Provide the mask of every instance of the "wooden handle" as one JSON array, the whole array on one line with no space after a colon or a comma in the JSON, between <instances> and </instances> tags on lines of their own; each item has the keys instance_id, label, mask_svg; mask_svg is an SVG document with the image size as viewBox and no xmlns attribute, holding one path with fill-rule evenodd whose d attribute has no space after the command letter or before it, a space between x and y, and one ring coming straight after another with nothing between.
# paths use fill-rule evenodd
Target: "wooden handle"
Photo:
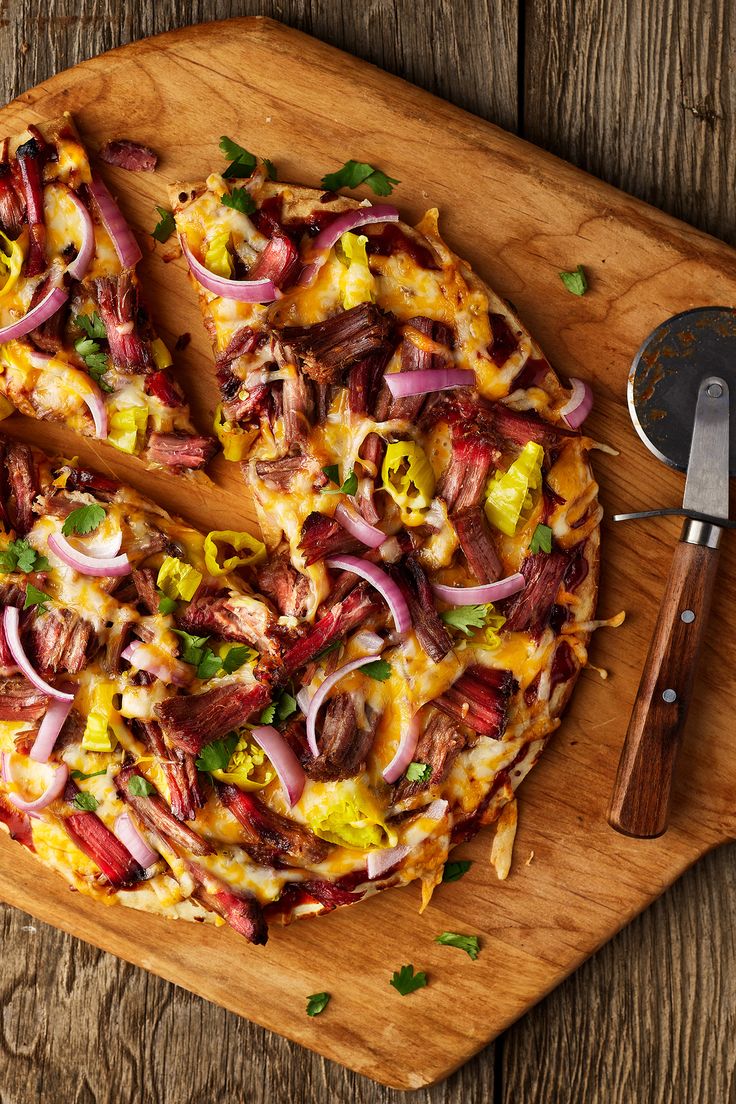
<instances>
[{"instance_id":1,"label":"wooden handle","mask_svg":"<svg viewBox=\"0 0 736 1104\"><path fill-rule=\"evenodd\" d=\"M699 654L707 623L719 555L719 549L680 541L677 545L626 735L608 814L608 821L613 828L630 836L648 838L659 836L666 830L674 765L681 735L686 720Z\"/></svg>"}]
</instances>

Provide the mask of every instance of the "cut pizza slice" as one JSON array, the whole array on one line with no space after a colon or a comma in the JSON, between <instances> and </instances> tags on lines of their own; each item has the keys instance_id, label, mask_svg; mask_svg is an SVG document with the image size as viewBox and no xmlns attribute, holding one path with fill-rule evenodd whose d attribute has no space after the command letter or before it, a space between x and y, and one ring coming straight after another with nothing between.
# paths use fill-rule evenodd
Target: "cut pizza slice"
<instances>
[{"instance_id":1,"label":"cut pizza slice","mask_svg":"<svg viewBox=\"0 0 736 1104\"><path fill-rule=\"evenodd\" d=\"M31 126L23 135L0 142L0 391L7 415L14 408L31 417L62 422L79 433L105 441L125 453L139 455L151 465L182 471L202 468L214 454L216 441L195 431L184 395L174 377L172 355L157 335L141 298L136 269L141 250L103 182L91 172L88 156L69 115L41 127Z\"/></svg>"}]
</instances>

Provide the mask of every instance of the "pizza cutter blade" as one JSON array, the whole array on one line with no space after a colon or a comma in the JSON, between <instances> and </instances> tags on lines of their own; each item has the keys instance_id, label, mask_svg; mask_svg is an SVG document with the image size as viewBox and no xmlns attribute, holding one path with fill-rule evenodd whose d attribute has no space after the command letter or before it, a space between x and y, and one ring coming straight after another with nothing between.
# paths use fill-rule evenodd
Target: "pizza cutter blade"
<instances>
[{"instance_id":1,"label":"pizza cutter blade","mask_svg":"<svg viewBox=\"0 0 736 1104\"><path fill-rule=\"evenodd\" d=\"M676 755L686 720L701 645L705 634L718 563L722 529L736 526L729 518L729 475L736 475L736 434L730 435L730 417L736 398L736 310L725 307L707 307L684 312L665 321L649 336L635 356L629 378L628 402L634 428L652 453L669 466L687 472L682 508L669 508L614 516L615 521L665 514L681 514L686 520L674 555L624 743L608 815L612 828L638 838L658 837L666 830Z\"/></svg>"}]
</instances>

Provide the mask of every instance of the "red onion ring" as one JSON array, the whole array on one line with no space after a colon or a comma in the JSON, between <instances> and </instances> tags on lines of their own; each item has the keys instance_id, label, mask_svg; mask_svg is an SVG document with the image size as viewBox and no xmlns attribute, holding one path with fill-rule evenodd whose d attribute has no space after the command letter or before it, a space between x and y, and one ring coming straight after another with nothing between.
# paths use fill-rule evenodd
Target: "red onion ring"
<instances>
[{"instance_id":1,"label":"red onion ring","mask_svg":"<svg viewBox=\"0 0 736 1104\"><path fill-rule=\"evenodd\" d=\"M90 411L94 423L97 439L106 440L108 435L108 417L107 408L100 389L91 379L89 383L90 390L83 393L81 397Z\"/></svg>"},{"instance_id":2,"label":"red onion ring","mask_svg":"<svg viewBox=\"0 0 736 1104\"><path fill-rule=\"evenodd\" d=\"M440 820L445 816L448 806L448 802L444 799L437 799L421 811L422 815L436 820Z\"/></svg>"},{"instance_id":3,"label":"red onion ring","mask_svg":"<svg viewBox=\"0 0 736 1104\"><path fill-rule=\"evenodd\" d=\"M128 813L121 813L114 822L114 833L144 870L154 865L160 857L158 853L149 846L130 817Z\"/></svg>"},{"instance_id":4,"label":"red onion ring","mask_svg":"<svg viewBox=\"0 0 736 1104\"><path fill-rule=\"evenodd\" d=\"M3 626L7 642L14 659L27 679L40 690L51 697L63 701L70 702L74 700L75 694L63 692L46 682L35 669L24 651L20 637L19 624L19 610L11 606L6 606L3 615Z\"/></svg>"},{"instance_id":5,"label":"red onion ring","mask_svg":"<svg viewBox=\"0 0 736 1104\"><path fill-rule=\"evenodd\" d=\"M412 849L409 845L401 844L392 848L369 852L367 859L367 871L369 880L375 880L379 878L410 853Z\"/></svg>"},{"instance_id":6,"label":"red onion ring","mask_svg":"<svg viewBox=\"0 0 736 1104\"><path fill-rule=\"evenodd\" d=\"M165 683L183 686L187 685L192 681L193 675L191 667L172 656L165 660L152 654L149 646L141 642L134 641L122 651L121 657L139 670L144 670L153 675Z\"/></svg>"},{"instance_id":7,"label":"red onion ring","mask_svg":"<svg viewBox=\"0 0 736 1104\"><path fill-rule=\"evenodd\" d=\"M401 634L411 628L411 618L407 604L397 584L380 568L366 560L359 557L348 555L342 555L328 558L325 562L328 567L351 571L367 581L378 590L388 605L395 623L396 630Z\"/></svg>"},{"instance_id":8,"label":"red onion ring","mask_svg":"<svg viewBox=\"0 0 736 1104\"><path fill-rule=\"evenodd\" d=\"M62 562L82 575L100 577L118 577L132 572L132 566L126 553L111 557L98 557L90 556L73 547L63 535L54 533L48 537L48 546Z\"/></svg>"},{"instance_id":9,"label":"red onion ring","mask_svg":"<svg viewBox=\"0 0 736 1104\"><path fill-rule=\"evenodd\" d=\"M571 393L569 400L559 411L561 417L572 430L580 427L592 409L594 399L592 389L588 383L577 378L570 377Z\"/></svg>"},{"instance_id":10,"label":"red onion ring","mask_svg":"<svg viewBox=\"0 0 736 1104\"><path fill-rule=\"evenodd\" d=\"M394 398L401 398L460 387L472 387L475 383L475 374L472 370L462 369L427 369L423 370L393 373L384 375L384 380Z\"/></svg>"},{"instance_id":11,"label":"red onion ring","mask_svg":"<svg viewBox=\"0 0 736 1104\"><path fill-rule=\"evenodd\" d=\"M252 737L264 751L273 765L281 783L288 797L289 803L293 807L298 801L304 789L306 775L299 761L291 748L275 727L267 725L255 727L251 731Z\"/></svg>"},{"instance_id":12,"label":"red onion ring","mask_svg":"<svg viewBox=\"0 0 736 1104\"><path fill-rule=\"evenodd\" d=\"M182 250L191 271L199 283L210 292L226 299L248 302L263 303L271 302L281 295L271 280L266 278L258 280L235 280L219 276L209 271L193 254L184 235L180 235L180 239Z\"/></svg>"},{"instance_id":13,"label":"red onion ring","mask_svg":"<svg viewBox=\"0 0 736 1104\"><path fill-rule=\"evenodd\" d=\"M3 751L0 755L0 772L2 779L5 783L12 783L13 779L10 764L10 753Z\"/></svg>"},{"instance_id":14,"label":"red onion ring","mask_svg":"<svg viewBox=\"0 0 736 1104\"><path fill-rule=\"evenodd\" d=\"M40 763L46 763L72 707L72 701L54 700L50 701L29 754L31 759Z\"/></svg>"},{"instance_id":15,"label":"red onion ring","mask_svg":"<svg viewBox=\"0 0 736 1104\"><path fill-rule=\"evenodd\" d=\"M39 303L25 314L20 320L0 329L0 343L20 338L39 326L55 314L68 297L67 291L59 287L53 287Z\"/></svg>"},{"instance_id":16,"label":"red onion ring","mask_svg":"<svg viewBox=\"0 0 736 1104\"><path fill-rule=\"evenodd\" d=\"M75 280L80 281L86 273L95 250L95 244L94 223L86 206L74 190L70 188L69 195L79 214L82 224L82 240L79 252L76 257L68 266L66 272Z\"/></svg>"},{"instance_id":17,"label":"red onion ring","mask_svg":"<svg viewBox=\"0 0 736 1104\"><path fill-rule=\"evenodd\" d=\"M341 213L317 235L312 244L310 252L315 259L303 269L298 282L302 287L311 284L321 267L325 264L330 250L344 233L365 225L383 222L395 222L399 220L399 211L392 206L384 204L354 209Z\"/></svg>"},{"instance_id":18,"label":"red onion ring","mask_svg":"<svg viewBox=\"0 0 736 1104\"><path fill-rule=\"evenodd\" d=\"M373 549L378 547L386 540L386 535L381 530L367 522L359 515L342 503L339 503L335 511L335 518L345 530L368 547Z\"/></svg>"},{"instance_id":19,"label":"red onion ring","mask_svg":"<svg viewBox=\"0 0 736 1104\"><path fill-rule=\"evenodd\" d=\"M8 793L8 800L24 813L31 813L41 811L62 794L69 775L69 769L65 763L61 763L54 770L53 776L48 785L40 797L29 802L15 793Z\"/></svg>"},{"instance_id":20,"label":"red onion ring","mask_svg":"<svg viewBox=\"0 0 736 1104\"><path fill-rule=\"evenodd\" d=\"M310 701L306 716L306 728L308 745L314 757L319 755L316 732L316 720L321 706L332 688L343 678L353 671L377 659L377 655L367 655L359 658L343 666L325 679Z\"/></svg>"},{"instance_id":21,"label":"red onion ring","mask_svg":"<svg viewBox=\"0 0 736 1104\"><path fill-rule=\"evenodd\" d=\"M86 554L98 558L115 557L118 553L122 544L122 530L118 529L109 536L102 536L96 533L91 534L88 540L85 541Z\"/></svg>"},{"instance_id":22,"label":"red onion ring","mask_svg":"<svg viewBox=\"0 0 736 1104\"><path fill-rule=\"evenodd\" d=\"M141 260L142 252L135 238L119 208L102 180L98 176L93 176L88 188L95 202L104 226L111 238L121 264L122 268L132 268Z\"/></svg>"},{"instance_id":23,"label":"red onion ring","mask_svg":"<svg viewBox=\"0 0 736 1104\"><path fill-rule=\"evenodd\" d=\"M415 713L402 733L395 755L382 772L384 780L390 784L396 782L405 772L411 762L418 742L419 734L419 719Z\"/></svg>"},{"instance_id":24,"label":"red onion ring","mask_svg":"<svg viewBox=\"0 0 736 1104\"><path fill-rule=\"evenodd\" d=\"M524 588L527 581L521 571L513 574L495 582L472 587L457 587L440 584L432 584L432 588L437 597L451 606L460 606L487 603L502 599L516 593Z\"/></svg>"}]
</instances>

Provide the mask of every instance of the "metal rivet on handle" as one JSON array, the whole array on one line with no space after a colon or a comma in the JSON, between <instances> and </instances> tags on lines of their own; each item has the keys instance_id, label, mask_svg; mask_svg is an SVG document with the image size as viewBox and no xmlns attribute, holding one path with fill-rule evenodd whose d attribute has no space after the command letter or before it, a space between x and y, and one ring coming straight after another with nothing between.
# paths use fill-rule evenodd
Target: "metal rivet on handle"
<instances>
[{"instance_id":1,"label":"metal rivet on handle","mask_svg":"<svg viewBox=\"0 0 736 1104\"><path fill-rule=\"evenodd\" d=\"M685 623L689 624L694 621L696 616L694 611L689 609L684 609L681 614L681 620Z\"/></svg>"},{"instance_id":2,"label":"metal rivet on handle","mask_svg":"<svg viewBox=\"0 0 736 1104\"><path fill-rule=\"evenodd\" d=\"M668 688L663 691L662 696L663 700L668 703L674 703L677 699L677 695L675 689Z\"/></svg>"}]
</instances>

